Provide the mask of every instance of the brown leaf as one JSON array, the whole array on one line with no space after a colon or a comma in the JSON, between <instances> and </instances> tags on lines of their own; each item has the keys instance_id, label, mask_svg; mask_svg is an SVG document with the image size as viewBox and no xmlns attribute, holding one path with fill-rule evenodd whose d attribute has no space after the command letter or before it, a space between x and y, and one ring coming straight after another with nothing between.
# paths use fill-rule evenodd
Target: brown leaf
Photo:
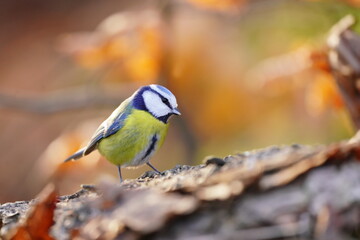
<instances>
[{"instance_id":1,"label":"brown leaf","mask_svg":"<svg viewBox=\"0 0 360 240\"><path fill-rule=\"evenodd\" d=\"M50 228L54 223L54 212L56 207L57 195L54 185L48 185L40 194L37 202L29 211L27 216L24 221L16 231L15 235L10 239L15 240L25 240L29 239L46 240L50 240L54 239L49 233Z\"/></svg>"},{"instance_id":2,"label":"brown leaf","mask_svg":"<svg viewBox=\"0 0 360 240\"><path fill-rule=\"evenodd\" d=\"M111 71L110 75L117 76L112 79L119 79L119 74L123 80L125 75L132 80L144 83L154 82L158 77L160 70L163 53L163 45L164 47L160 18L158 12L148 10L142 11L117 13L110 16L101 22L97 29L91 32L68 34L61 39L59 45L59 50L72 56L80 66L90 69L99 69L105 66L110 67Z\"/></svg>"}]
</instances>

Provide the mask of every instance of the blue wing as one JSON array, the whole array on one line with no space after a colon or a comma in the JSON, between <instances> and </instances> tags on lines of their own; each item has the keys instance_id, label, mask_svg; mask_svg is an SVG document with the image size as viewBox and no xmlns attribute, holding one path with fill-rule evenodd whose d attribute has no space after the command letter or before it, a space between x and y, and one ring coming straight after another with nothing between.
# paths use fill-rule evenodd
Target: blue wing
<instances>
[{"instance_id":1,"label":"blue wing","mask_svg":"<svg viewBox=\"0 0 360 240\"><path fill-rule=\"evenodd\" d=\"M88 155L90 153L94 150L95 150L100 140L101 140L114 134L122 128L127 117L131 112L132 108L132 104L129 104L131 99L127 99L111 114L109 118L104 121L95 132L93 136L86 147L85 148L82 156Z\"/></svg>"}]
</instances>

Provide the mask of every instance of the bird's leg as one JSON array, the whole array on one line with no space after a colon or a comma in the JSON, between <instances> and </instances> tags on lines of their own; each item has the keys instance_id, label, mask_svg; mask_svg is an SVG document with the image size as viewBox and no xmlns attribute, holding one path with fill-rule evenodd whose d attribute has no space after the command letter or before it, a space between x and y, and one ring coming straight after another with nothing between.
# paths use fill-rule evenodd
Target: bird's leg
<instances>
[{"instance_id":1,"label":"bird's leg","mask_svg":"<svg viewBox=\"0 0 360 240\"><path fill-rule=\"evenodd\" d=\"M121 165L116 166L118 167L118 171L120 179L120 183L124 182L123 181L121 171Z\"/></svg>"},{"instance_id":2,"label":"bird's leg","mask_svg":"<svg viewBox=\"0 0 360 240\"><path fill-rule=\"evenodd\" d=\"M150 165L150 162L145 163L150 167L156 172L159 174L161 174L161 172L156 169L151 163Z\"/></svg>"}]
</instances>

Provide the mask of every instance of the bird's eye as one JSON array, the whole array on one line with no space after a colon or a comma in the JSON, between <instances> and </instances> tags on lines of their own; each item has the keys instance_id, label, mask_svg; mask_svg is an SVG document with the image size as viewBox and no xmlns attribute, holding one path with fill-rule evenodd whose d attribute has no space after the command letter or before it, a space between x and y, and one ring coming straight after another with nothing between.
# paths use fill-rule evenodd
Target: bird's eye
<instances>
[{"instance_id":1,"label":"bird's eye","mask_svg":"<svg viewBox=\"0 0 360 240\"><path fill-rule=\"evenodd\" d=\"M164 104L168 104L169 102L169 100L165 98L161 98L161 99Z\"/></svg>"}]
</instances>

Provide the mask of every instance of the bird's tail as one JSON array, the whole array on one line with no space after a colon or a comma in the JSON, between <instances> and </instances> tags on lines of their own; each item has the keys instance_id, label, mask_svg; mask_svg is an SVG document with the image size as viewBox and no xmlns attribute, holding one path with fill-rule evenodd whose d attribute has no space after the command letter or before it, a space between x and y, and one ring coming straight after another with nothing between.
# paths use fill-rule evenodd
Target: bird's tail
<instances>
[{"instance_id":1,"label":"bird's tail","mask_svg":"<svg viewBox=\"0 0 360 240\"><path fill-rule=\"evenodd\" d=\"M76 160L84 156L84 152L86 148L87 147L85 147L81 149L76 152L72 155L68 157L68 158L63 161L66 162L67 162L71 160Z\"/></svg>"}]
</instances>

